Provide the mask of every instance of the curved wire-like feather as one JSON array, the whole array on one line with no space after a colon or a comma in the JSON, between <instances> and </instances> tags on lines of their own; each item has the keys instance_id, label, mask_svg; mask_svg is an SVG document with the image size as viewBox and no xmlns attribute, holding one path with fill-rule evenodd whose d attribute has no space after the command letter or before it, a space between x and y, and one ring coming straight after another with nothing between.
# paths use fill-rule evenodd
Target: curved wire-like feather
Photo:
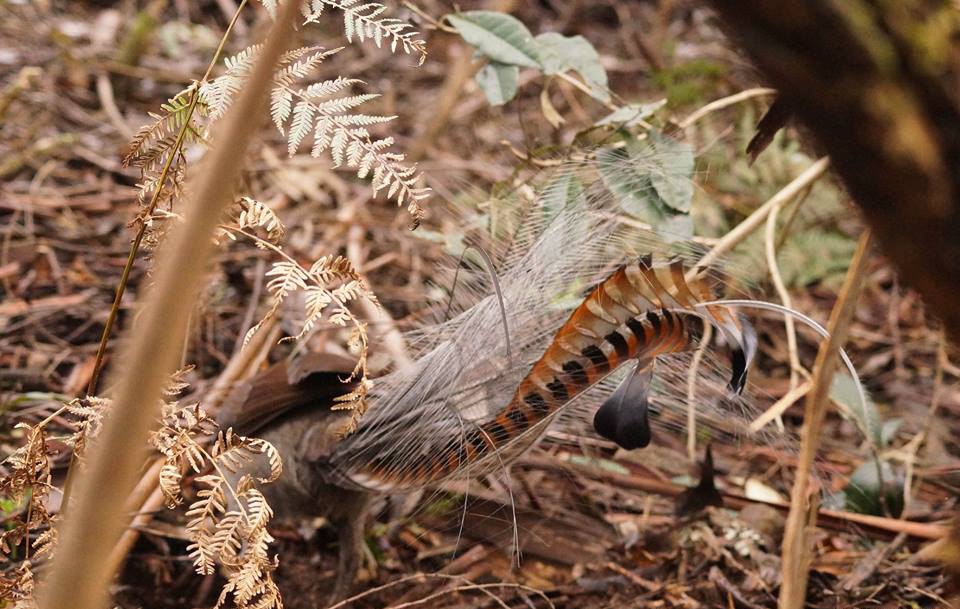
<instances>
[{"instance_id":1,"label":"curved wire-like feather","mask_svg":"<svg viewBox=\"0 0 960 609\"><path fill-rule=\"evenodd\" d=\"M500 299L491 294L450 320L410 335L412 348L418 356L414 364L379 379L371 393L371 406L359 429L343 441L331 458L333 482L375 490L417 488L457 475L473 476L499 469L540 438L549 423L586 394L609 385L602 381L622 364L637 359L640 367L610 406L598 413L597 431L627 448L640 447L649 441L645 410L651 393L657 394L657 376L649 373L656 358L689 351L698 345L706 322L714 327L729 350L728 393L735 401L746 385L747 373L756 350L756 338L747 318L718 300L715 269L708 269L701 278L687 282L683 275L698 262L695 245L666 242L654 234L621 225L606 208L609 194L584 188L582 196L558 212L542 213L541 229L529 229L536 221L527 219L528 243L506 256L500 275ZM503 356L506 338L499 328L505 312L513 340L510 362ZM564 312L575 297L578 303L572 314ZM591 285L585 297L576 296Z\"/></svg>"}]
</instances>

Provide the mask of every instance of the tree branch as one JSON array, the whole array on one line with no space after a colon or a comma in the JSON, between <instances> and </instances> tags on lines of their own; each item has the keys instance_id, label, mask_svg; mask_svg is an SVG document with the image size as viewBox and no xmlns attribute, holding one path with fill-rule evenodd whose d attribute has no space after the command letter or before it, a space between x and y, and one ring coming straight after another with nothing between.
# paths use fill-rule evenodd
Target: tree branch
<instances>
[{"instance_id":1,"label":"tree branch","mask_svg":"<svg viewBox=\"0 0 960 609\"><path fill-rule=\"evenodd\" d=\"M953 340L960 340L960 205L960 41L960 13L948 0L812 0L803 2L711 0L735 37L829 155L833 165L871 225L885 253L892 259L904 280L921 293L930 309L942 319Z\"/></svg>"}]
</instances>

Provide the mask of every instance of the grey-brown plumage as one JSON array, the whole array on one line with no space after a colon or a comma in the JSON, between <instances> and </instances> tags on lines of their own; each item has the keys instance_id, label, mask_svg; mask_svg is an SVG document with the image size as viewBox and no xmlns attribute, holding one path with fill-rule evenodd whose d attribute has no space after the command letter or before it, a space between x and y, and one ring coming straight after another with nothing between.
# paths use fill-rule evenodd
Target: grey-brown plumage
<instances>
[{"instance_id":1,"label":"grey-brown plumage","mask_svg":"<svg viewBox=\"0 0 960 609\"><path fill-rule=\"evenodd\" d=\"M339 562L333 597L339 599L347 596L358 571L362 555L363 531L373 496L370 492L341 488L331 482L330 456L340 441L338 432L349 418L349 411L333 411L334 398L351 390L354 383L344 383L356 363L352 360L327 354L311 354L301 358L293 365L277 364L236 388L224 403L217 419L222 428L232 427L237 433L262 438L275 446L283 458L283 473L277 481L262 488L278 519L289 519L323 516L336 528L339 538ZM264 475L268 466L263 463Z\"/></svg>"}]
</instances>

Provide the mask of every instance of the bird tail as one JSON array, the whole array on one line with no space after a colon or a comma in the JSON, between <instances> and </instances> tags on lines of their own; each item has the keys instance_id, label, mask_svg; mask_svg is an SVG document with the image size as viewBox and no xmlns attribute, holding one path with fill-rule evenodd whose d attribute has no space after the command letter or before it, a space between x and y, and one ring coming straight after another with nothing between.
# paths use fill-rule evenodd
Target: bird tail
<instances>
[{"instance_id":1,"label":"bird tail","mask_svg":"<svg viewBox=\"0 0 960 609\"><path fill-rule=\"evenodd\" d=\"M571 411L592 410L594 432L628 449L645 446L650 440L648 413L653 393L677 396L677 386L656 388L661 372L677 374L674 354L688 353L699 347L708 327L727 354L726 381L720 391L712 378L721 368L713 354L704 368L705 383L726 400L746 401L747 376L757 347L755 332L738 305L724 304L722 292L735 282L715 263L705 264L704 246L624 221L605 182L584 176L598 173L595 164L587 162L561 168L531 205L512 234L517 238L500 258L496 287L449 320L433 323L407 336L418 357L413 364L378 379L371 393L371 406L358 430L343 441L332 458L337 482L383 491L418 488L457 476L475 476L501 468L540 438L549 425ZM613 391L609 378L628 362L634 362L633 372Z\"/></svg>"}]
</instances>

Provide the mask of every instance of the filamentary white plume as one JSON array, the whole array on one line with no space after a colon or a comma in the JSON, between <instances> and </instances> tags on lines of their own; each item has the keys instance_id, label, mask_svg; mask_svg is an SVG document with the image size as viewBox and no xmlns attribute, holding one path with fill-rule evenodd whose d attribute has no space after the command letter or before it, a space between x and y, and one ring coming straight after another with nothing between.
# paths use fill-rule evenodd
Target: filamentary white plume
<instances>
[{"instance_id":1,"label":"filamentary white plume","mask_svg":"<svg viewBox=\"0 0 960 609\"><path fill-rule=\"evenodd\" d=\"M686 268L695 268L704 247L621 223L614 194L596 176L596 162L586 161L560 167L536 198L516 213L521 220L496 253L499 297L479 267L463 271L456 299L472 303L448 320L428 325L407 335L416 363L378 379L369 395L371 406L358 431L344 439L331 459L336 483L384 491L417 487L429 482L432 461L439 454L466 454L465 445L480 432L488 437L489 423L504 410L520 384L586 294L622 266L648 254L663 260L682 260ZM727 387L730 370L722 350L738 340L710 315L721 308L729 320L746 319L738 310L744 307L771 307L768 303L743 299L709 302L685 308L671 299L663 307L698 315L717 326L714 344L697 370L697 424L726 439L741 437L751 419L762 411L749 384L741 395ZM475 476L499 469L537 441L549 425L577 434L593 434L586 422L614 389L623 370L611 370L609 376L475 461L464 458L439 477ZM650 406L655 426L686 432L686 380L691 362L688 354L660 356L655 363ZM637 168L637 159L624 158L623 176L642 176L664 171L662 160ZM792 443L790 437L764 432L763 442ZM713 266L703 271L719 283L726 276ZM782 311L823 332L808 318L793 311ZM379 475L370 475L371 464L376 463Z\"/></svg>"}]
</instances>

